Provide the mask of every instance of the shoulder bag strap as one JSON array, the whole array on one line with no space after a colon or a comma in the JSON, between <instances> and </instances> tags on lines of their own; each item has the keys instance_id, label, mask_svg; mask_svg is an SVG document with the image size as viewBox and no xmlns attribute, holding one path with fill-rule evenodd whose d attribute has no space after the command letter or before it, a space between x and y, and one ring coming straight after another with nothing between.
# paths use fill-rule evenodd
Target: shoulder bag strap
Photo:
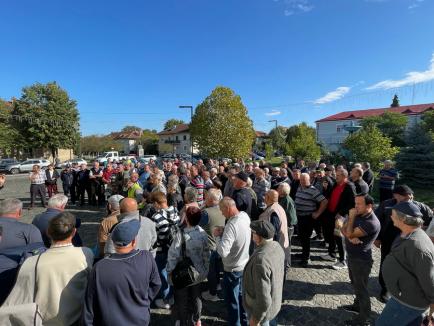
<instances>
[{"instance_id":1,"label":"shoulder bag strap","mask_svg":"<svg viewBox=\"0 0 434 326\"><path fill-rule=\"evenodd\" d=\"M39 254L35 265L34 274L35 278L34 279L34 288L33 299L33 303L35 303L36 296L37 290L37 268L40 258L42 254L43 253Z\"/></svg>"},{"instance_id":2,"label":"shoulder bag strap","mask_svg":"<svg viewBox=\"0 0 434 326\"><path fill-rule=\"evenodd\" d=\"M186 257L186 246L184 236L184 232L183 228L180 228L181 238L181 254L183 259L187 258Z\"/></svg>"}]
</instances>

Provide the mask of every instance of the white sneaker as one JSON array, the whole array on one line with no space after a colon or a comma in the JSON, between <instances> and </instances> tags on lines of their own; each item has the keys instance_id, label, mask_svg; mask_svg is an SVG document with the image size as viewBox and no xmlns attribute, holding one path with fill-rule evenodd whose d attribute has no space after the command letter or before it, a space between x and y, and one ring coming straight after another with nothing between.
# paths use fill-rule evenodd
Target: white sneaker
<instances>
[{"instance_id":1,"label":"white sneaker","mask_svg":"<svg viewBox=\"0 0 434 326\"><path fill-rule=\"evenodd\" d=\"M156 299L155 302L155 304L158 308L163 309L168 309L166 310L170 309L170 305L167 303L165 303L163 299Z\"/></svg>"},{"instance_id":2,"label":"white sneaker","mask_svg":"<svg viewBox=\"0 0 434 326\"><path fill-rule=\"evenodd\" d=\"M202 298L207 301L211 301L214 302L219 301L219 299L217 295L211 295L209 291L207 291L202 293Z\"/></svg>"},{"instance_id":3,"label":"white sneaker","mask_svg":"<svg viewBox=\"0 0 434 326\"><path fill-rule=\"evenodd\" d=\"M321 259L326 261L335 262L338 260L334 257L328 254L320 256Z\"/></svg>"},{"instance_id":4,"label":"white sneaker","mask_svg":"<svg viewBox=\"0 0 434 326\"><path fill-rule=\"evenodd\" d=\"M348 268L346 263L344 262L338 262L331 267L336 270L346 269Z\"/></svg>"},{"instance_id":5,"label":"white sneaker","mask_svg":"<svg viewBox=\"0 0 434 326\"><path fill-rule=\"evenodd\" d=\"M220 282L217 286L217 290L216 288L217 291L221 291L222 289Z\"/></svg>"}]
</instances>

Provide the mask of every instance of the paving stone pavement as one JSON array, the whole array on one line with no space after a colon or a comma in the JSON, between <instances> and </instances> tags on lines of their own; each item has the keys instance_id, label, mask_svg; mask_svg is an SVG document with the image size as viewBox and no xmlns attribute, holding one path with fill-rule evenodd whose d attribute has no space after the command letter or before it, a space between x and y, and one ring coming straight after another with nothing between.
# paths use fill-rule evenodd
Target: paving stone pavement
<instances>
[{"instance_id":1,"label":"paving stone pavement","mask_svg":"<svg viewBox=\"0 0 434 326\"><path fill-rule=\"evenodd\" d=\"M336 308L339 306L352 303L354 298L352 288L350 284L347 270L334 271L331 267L332 263L320 260L320 255L325 254L327 250L320 246L319 242L312 241L312 264L307 268L298 267L295 262L287 275L283 296L284 301L278 317L278 324L287 326L322 325L326 326L333 325L343 325L345 320L350 319L353 314ZM96 243L96 235L98 224L104 216L104 208L85 207L68 207L69 211L82 219L82 225L79 232L86 246L93 247ZM29 203L29 187L27 176L23 175L7 176L7 185L0 193L0 199L14 197L22 199L26 207ZM226 325L226 313L224 301L213 302L203 301L203 310L202 325L207 326ZM379 293L378 274L380 255L379 250L374 249L374 263L369 282L369 288L371 296L372 310L372 318L376 318L385 306L374 297ZM165 326L173 326L174 322L170 315L170 311L157 309L152 309L152 325ZM34 215L45 210L41 207L35 207L32 211L24 210L22 220L30 223ZM299 253L301 249L294 239L293 254ZM222 293L218 294L222 299Z\"/></svg>"}]
</instances>

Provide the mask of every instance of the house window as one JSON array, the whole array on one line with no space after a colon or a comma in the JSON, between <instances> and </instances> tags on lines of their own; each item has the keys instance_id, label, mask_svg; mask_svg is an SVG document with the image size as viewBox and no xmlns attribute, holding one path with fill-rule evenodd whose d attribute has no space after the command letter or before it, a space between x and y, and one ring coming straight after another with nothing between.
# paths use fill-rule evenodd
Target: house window
<instances>
[{"instance_id":1,"label":"house window","mask_svg":"<svg viewBox=\"0 0 434 326\"><path fill-rule=\"evenodd\" d=\"M178 136L176 136L176 141L178 141Z\"/></svg>"},{"instance_id":2,"label":"house window","mask_svg":"<svg viewBox=\"0 0 434 326\"><path fill-rule=\"evenodd\" d=\"M187 136L185 134L183 137L183 140L187 140Z\"/></svg>"}]
</instances>

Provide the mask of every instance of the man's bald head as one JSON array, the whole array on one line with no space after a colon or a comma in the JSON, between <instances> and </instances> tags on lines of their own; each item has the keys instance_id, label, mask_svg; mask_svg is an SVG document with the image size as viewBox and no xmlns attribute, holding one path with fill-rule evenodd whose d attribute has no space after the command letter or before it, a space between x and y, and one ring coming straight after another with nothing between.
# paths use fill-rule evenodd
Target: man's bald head
<instances>
[{"instance_id":1,"label":"man's bald head","mask_svg":"<svg viewBox=\"0 0 434 326\"><path fill-rule=\"evenodd\" d=\"M120 211L121 213L134 212L138 210L138 208L137 201L133 198L126 198L122 200L120 204Z\"/></svg>"},{"instance_id":2,"label":"man's bald head","mask_svg":"<svg viewBox=\"0 0 434 326\"><path fill-rule=\"evenodd\" d=\"M277 191L275 190L270 190L266 193L265 198L265 202L267 206L273 205L274 203L278 202L279 196Z\"/></svg>"}]
</instances>

